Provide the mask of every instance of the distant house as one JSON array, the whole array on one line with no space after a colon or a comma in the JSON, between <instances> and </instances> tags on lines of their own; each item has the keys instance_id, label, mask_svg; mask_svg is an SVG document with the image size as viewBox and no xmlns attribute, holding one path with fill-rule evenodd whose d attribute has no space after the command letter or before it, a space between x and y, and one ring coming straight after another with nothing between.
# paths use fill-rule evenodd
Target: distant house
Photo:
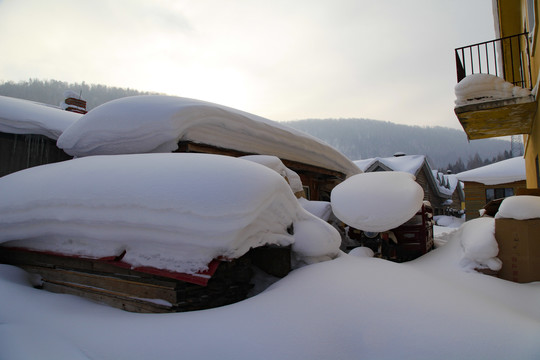
<instances>
[{"instance_id":1,"label":"distant house","mask_svg":"<svg viewBox=\"0 0 540 360\"><path fill-rule=\"evenodd\" d=\"M483 209L486 204L493 200L515 195L519 189L526 189L526 181L525 160L521 157L515 157L475 169L462 172L456 175L458 179L464 183L466 214L466 220L470 220L480 216L479 210Z\"/></svg>"},{"instance_id":2,"label":"distant house","mask_svg":"<svg viewBox=\"0 0 540 360\"><path fill-rule=\"evenodd\" d=\"M462 209L462 205L465 196L461 185L455 175L442 173L432 169L424 155L406 155L402 153L398 153L391 157L382 158L378 157L362 160L353 161L363 172L386 171L401 171L410 173L416 177L416 181L424 189L424 200L430 202L433 208L435 215L457 215Z\"/></svg>"},{"instance_id":3,"label":"distant house","mask_svg":"<svg viewBox=\"0 0 540 360\"><path fill-rule=\"evenodd\" d=\"M56 140L66 128L80 118L81 114L63 110L57 107L20 99L0 96L0 177L30 167L71 159L72 157L56 146Z\"/></svg>"}]
</instances>

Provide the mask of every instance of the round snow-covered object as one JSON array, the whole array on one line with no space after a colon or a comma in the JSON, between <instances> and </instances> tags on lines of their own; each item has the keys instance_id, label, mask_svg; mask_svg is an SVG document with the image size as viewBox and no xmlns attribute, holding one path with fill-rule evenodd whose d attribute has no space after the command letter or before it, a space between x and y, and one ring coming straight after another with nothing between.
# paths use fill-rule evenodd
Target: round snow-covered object
<instances>
[{"instance_id":1,"label":"round snow-covered object","mask_svg":"<svg viewBox=\"0 0 540 360\"><path fill-rule=\"evenodd\" d=\"M400 226L412 217L421 208L424 194L420 185L415 182L415 177L409 173L401 172L374 172L359 174L351 177L334 188L331 194L331 201L332 209L337 218L348 225L364 231L379 232L388 230Z\"/></svg>"},{"instance_id":2,"label":"round snow-covered object","mask_svg":"<svg viewBox=\"0 0 540 360\"><path fill-rule=\"evenodd\" d=\"M368 247L359 246L350 250L349 255L357 257L372 257L375 255L374 254L373 250Z\"/></svg>"}]
</instances>

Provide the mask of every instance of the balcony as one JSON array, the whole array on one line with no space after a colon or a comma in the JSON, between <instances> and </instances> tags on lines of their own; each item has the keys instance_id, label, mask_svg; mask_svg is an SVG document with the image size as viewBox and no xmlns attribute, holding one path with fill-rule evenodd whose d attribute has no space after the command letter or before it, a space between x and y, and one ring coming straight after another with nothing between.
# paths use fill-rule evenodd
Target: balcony
<instances>
[{"instance_id":1,"label":"balcony","mask_svg":"<svg viewBox=\"0 0 540 360\"><path fill-rule=\"evenodd\" d=\"M455 53L458 85L456 86L457 104L454 110L469 140L512 135L529 134L537 107L536 99L530 92L533 83L531 73L528 34L522 33L517 35L471 45L455 49ZM473 93L468 89L474 89Z\"/></svg>"}]
</instances>

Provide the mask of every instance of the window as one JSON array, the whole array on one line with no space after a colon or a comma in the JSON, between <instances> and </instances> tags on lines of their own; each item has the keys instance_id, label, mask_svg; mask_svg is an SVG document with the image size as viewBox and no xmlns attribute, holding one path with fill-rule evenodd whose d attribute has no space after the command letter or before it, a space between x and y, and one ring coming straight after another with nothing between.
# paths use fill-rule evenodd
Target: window
<instances>
[{"instance_id":1,"label":"window","mask_svg":"<svg viewBox=\"0 0 540 360\"><path fill-rule=\"evenodd\" d=\"M536 187L539 188L540 188L540 169L538 169L538 155L536 155L536 159L534 160L536 167Z\"/></svg>"},{"instance_id":2,"label":"window","mask_svg":"<svg viewBox=\"0 0 540 360\"><path fill-rule=\"evenodd\" d=\"M535 7L535 0L527 0L527 23L528 27L527 31L529 32L529 39L534 45L534 38L536 29L535 22L536 24Z\"/></svg>"},{"instance_id":3,"label":"window","mask_svg":"<svg viewBox=\"0 0 540 360\"><path fill-rule=\"evenodd\" d=\"M309 186L303 186L303 189L307 200L310 200L311 199L310 188Z\"/></svg>"},{"instance_id":4,"label":"window","mask_svg":"<svg viewBox=\"0 0 540 360\"><path fill-rule=\"evenodd\" d=\"M487 188L486 191L486 202L489 202L496 199L503 198L511 196L515 195L514 194L513 188Z\"/></svg>"}]
</instances>

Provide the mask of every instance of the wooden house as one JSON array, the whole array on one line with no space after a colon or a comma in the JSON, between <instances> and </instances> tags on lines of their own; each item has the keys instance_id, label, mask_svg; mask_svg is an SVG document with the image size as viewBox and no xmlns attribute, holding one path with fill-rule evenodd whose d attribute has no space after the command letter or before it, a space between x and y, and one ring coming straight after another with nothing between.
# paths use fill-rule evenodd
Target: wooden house
<instances>
[{"instance_id":1,"label":"wooden house","mask_svg":"<svg viewBox=\"0 0 540 360\"><path fill-rule=\"evenodd\" d=\"M80 118L81 114L62 110L58 107L51 106L30 101L0 96L0 177L30 167L72 159L72 157L56 146L56 140L66 128Z\"/></svg>"},{"instance_id":2,"label":"wooden house","mask_svg":"<svg viewBox=\"0 0 540 360\"><path fill-rule=\"evenodd\" d=\"M466 215L466 220L470 220L481 216L479 211L484 208L486 204L493 200L515 195L522 189L526 189L525 160L521 157L517 157L463 172L456 175L458 179L464 183Z\"/></svg>"},{"instance_id":3,"label":"wooden house","mask_svg":"<svg viewBox=\"0 0 540 360\"><path fill-rule=\"evenodd\" d=\"M424 155L407 155L398 153L392 157L378 158L380 157L355 161L355 163L363 172L386 171L402 171L410 173L415 176L417 183L421 186L424 191L424 201L429 201L433 209L435 215L458 215L462 209L462 203L464 199L464 195L462 187L455 175L445 174L432 169Z\"/></svg>"}]
</instances>

